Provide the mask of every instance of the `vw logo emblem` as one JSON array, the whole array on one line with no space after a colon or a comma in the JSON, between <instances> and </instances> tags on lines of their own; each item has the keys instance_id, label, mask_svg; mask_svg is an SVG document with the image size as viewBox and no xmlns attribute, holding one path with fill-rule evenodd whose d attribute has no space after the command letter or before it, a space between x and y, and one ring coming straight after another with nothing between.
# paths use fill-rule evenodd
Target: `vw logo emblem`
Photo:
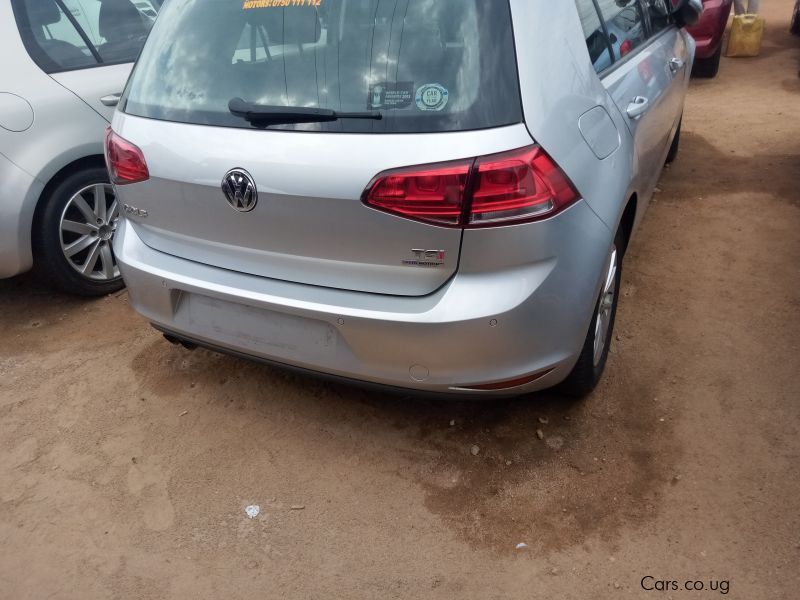
<instances>
[{"instance_id":1,"label":"vw logo emblem","mask_svg":"<svg viewBox=\"0 0 800 600\"><path fill-rule=\"evenodd\" d=\"M227 201L231 207L240 212L248 212L254 209L258 201L258 194L255 182L248 172L243 169L236 168L227 172L223 178L221 187Z\"/></svg>"}]
</instances>

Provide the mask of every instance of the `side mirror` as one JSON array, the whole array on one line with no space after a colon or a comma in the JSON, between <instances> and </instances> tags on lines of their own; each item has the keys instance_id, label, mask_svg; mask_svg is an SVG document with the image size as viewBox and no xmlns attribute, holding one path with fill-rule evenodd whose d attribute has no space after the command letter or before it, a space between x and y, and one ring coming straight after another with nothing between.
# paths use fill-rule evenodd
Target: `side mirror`
<instances>
[{"instance_id":1,"label":"side mirror","mask_svg":"<svg viewBox=\"0 0 800 600\"><path fill-rule=\"evenodd\" d=\"M696 24L700 17L703 11L703 7L702 0L677 0L672 11L672 17L678 27L682 28Z\"/></svg>"}]
</instances>

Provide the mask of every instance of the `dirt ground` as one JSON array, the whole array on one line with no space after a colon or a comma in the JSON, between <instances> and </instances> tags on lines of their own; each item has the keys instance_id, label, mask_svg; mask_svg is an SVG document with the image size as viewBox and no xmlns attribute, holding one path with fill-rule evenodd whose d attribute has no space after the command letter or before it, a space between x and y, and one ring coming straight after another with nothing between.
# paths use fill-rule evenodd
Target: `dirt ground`
<instances>
[{"instance_id":1,"label":"dirt ground","mask_svg":"<svg viewBox=\"0 0 800 600\"><path fill-rule=\"evenodd\" d=\"M764 5L769 28L760 59L724 60L718 80L693 81L685 115L681 156L662 178L659 192L628 255L615 340L606 377L591 398L576 404L547 393L517 401L466 403L400 398L312 380L233 358L171 346L128 309L125 294L88 302L54 294L28 276L0 282L0 599L467 598L638 598L779 600L800 598L800 401L800 80L798 74L800 41L787 35L791 0L771 0ZM652 588L657 580L702 582L706 591L644 591L640 581ZM244 510L259 504L261 513L251 520Z\"/></svg>"}]
</instances>

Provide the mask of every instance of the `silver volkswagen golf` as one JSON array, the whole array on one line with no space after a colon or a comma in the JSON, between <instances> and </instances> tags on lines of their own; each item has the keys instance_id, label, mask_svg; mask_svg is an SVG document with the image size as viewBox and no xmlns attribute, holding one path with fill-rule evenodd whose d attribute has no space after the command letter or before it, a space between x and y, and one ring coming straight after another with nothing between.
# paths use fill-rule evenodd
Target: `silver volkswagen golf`
<instances>
[{"instance_id":1,"label":"silver volkswagen golf","mask_svg":"<svg viewBox=\"0 0 800 600\"><path fill-rule=\"evenodd\" d=\"M702 8L695 0L593 0L170 0L163 8L130 79L106 138L106 158L124 213L113 245L134 308L171 340L348 379L414 390L478 395L521 394L560 384L565 393L586 394L597 384L609 353L625 249L647 206L664 163L675 157L695 42L681 27L696 20Z\"/></svg>"}]
</instances>

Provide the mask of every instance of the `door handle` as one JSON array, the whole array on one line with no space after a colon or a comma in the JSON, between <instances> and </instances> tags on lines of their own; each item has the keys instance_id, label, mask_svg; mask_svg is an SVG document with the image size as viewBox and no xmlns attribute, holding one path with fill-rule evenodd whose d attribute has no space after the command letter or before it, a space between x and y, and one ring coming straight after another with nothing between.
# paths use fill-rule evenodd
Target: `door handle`
<instances>
[{"instance_id":1,"label":"door handle","mask_svg":"<svg viewBox=\"0 0 800 600\"><path fill-rule=\"evenodd\" d=\"M675 57L669 61L669 66L672 73L675 74L685 66L685 61L679 58Z\"/></svg>"},{"instance_id":2,"label":"door handle","mask_svg":"<svg viewBox=\"0 0 800 600\"><path fill-rule=\"evenodd\" d=\"M637 120L649 109L649 99L642 96L636 96L627 107L627 115L632 119Z\"/></svg>"},{"instance_id":3,"label":"door handle","mask_svg":"<svg viewBox=\"0 0 800 600\"><path fill-rule=\"evenodd\" d=\"M109 107L113 107L117 106L119 102L121 97L121 93L116 93L114 94L107 95L100 98L100 102L105 106Z\"/></svg>"}]
</instances>

